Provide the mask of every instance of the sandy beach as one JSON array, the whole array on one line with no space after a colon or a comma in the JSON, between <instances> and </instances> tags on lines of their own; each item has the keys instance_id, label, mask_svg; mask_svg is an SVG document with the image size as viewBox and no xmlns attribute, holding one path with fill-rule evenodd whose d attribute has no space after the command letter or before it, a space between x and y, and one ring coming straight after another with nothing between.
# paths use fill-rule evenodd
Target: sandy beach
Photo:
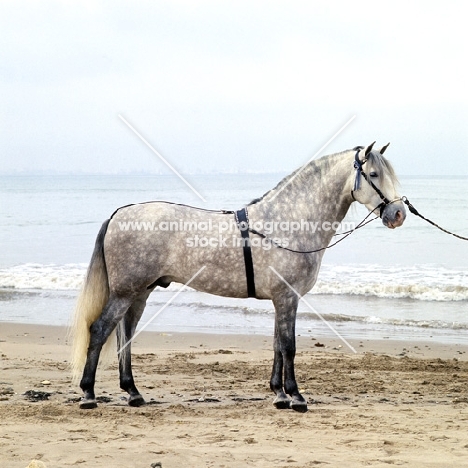
<instances>
[{"instance_id":1,"label":"sandy beach","mask_svg":"<svg viewBox=\"0 0 468 468\"><path fill-rule=\"evenodd\" d=\"M384 467L391 465L414 467L464 467L468 465L468 346L416 342L376 341L350 341L358 352L354 354L338 340L320 338L320 342L310 337L299 337L296 370L301 390L310 403L306 414L274 409L268 383L272 360L272 338L261 336L141 333L134 344L134 372L137 384L148 402L145 407L133 408L126 406L125 395L119 388L116 364L98 371L96 391L102 401L98 409L85 411L78 408L79 389L70 382L66 328L2 323L0 329L0 468L26 468L32 460L42 461L47 468L72 466L89 467L254 467L306 468L319 466Z\"/></svg>"}]
</instances>

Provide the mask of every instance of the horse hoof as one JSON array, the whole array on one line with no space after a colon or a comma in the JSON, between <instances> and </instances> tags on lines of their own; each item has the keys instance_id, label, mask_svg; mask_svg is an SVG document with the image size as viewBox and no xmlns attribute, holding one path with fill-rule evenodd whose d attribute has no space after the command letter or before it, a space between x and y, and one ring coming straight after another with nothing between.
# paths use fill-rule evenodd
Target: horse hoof
<instances>
[{"instance_id":1,"label":"horse hoof","mask_svg":"<svg viewBox=\"0 0 468 468\"><path fill-rule=\"evenodd\" d=\"M297 412L304 413L308 411L307 402L303 401L293 401L295 400L291 401L290 406L291 409Z\"/></svg>"},{"instance_id":2,"label":"horse hoof","mask_svg":"<svg viewBox=\"0 0 468 468\"><path fill-rule=\"evenodd\" d=\"M133 396L130 396L128 400L128 405L134 407L139 407L145 405L146 403L144 399L141 395L137 395Z\"/></svg>"},{"instance_id":3,"label":"horse hoof","mask_svg":"<svg viewBox=\"0 0 468 468\"><path fill-rule=\"evenodd\" d=\"M279 409L289 409L291 403L289 399L290 398L277 396L274 401L273 403L276 408Z\"/></svg>"},{"instance_id":4,"label":"horse hoof","mask_svg":"<svg viewBox=\"0 0 468 468\"><path fill-rule=\"evenodd\" d=\"M82 399L79 404L80 409L92 409L97 408L98 405L96 400L94 399Z\"/></svg>"}]
</instances>

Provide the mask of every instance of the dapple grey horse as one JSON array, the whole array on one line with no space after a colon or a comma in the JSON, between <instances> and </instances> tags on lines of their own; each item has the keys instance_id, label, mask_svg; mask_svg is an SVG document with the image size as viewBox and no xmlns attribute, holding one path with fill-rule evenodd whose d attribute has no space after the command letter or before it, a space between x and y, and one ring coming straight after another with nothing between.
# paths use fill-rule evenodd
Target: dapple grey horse
<instances>
[{"instance_id":1,"label":"dapple grey horse","mask_svg":"<svg viewBox=\"0 0 468 468\"><path fill-rule=\"evenodd\" d=\"M98 235L85 281L77 301L73 330L73 348L72 365L75 375L82 375L80 386L84 393L79 407L86 409L97 407L94 389L96 371L102 348L116 328L119 349L120 387L129 393L128 405L139 406L146 403L135 385L131 365L131 341L150 294L158 286L165 288L172 282L187 283L196 290L227 297L246 298L249 294L246 277L248 273L246 253L240 241L244 234L237 228L226 235L226 228L234 219L234 212L206 210L168 202L149 202L120 208L103 225ZM343 219L354 200L365 205L370 212L378 212L385 226L392 228L402 225L406 216L404 205L396 192L397 179L392 167L383 154L388 145L378 150L372 150L373 144L367 147L359 147L312 161L283 179L276 187L246 206L249 225L256 227L250 231L250 266L254 281L256 299L271 299L275 307L274 358L270 387L276 395L274 405L278 408L291 408L300 412L307 411L307 402L299 392L294 373L296 313L300 297L310 291L316 281L325 248L330 244L338 223ZM142 221L156 225L190 226L190 229L128 229ZM327 226L312 233L306 229L285 232L287 222L297 227L299 222ZM262 232L262 227L268 226L268 233Z\"/></svg>"}]
</instances>

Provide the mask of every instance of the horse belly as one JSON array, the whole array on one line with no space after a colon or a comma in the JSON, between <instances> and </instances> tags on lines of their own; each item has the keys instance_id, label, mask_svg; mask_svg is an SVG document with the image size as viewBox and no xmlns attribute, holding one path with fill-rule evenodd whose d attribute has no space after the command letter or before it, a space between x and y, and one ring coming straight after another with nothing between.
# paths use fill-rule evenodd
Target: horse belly
<instances>
[{"instance_id":1,"label":"horse belly","mask_svg":"<svg viewBox=\"0 0 468 468\"><path fill-rule=\"evenodd\" d=\"M224 246L219 245L214 247L206 246L191 247L190 242L182 242L179 249L175 249L170 253L171 276L178 278L178 282L186 282L193 278L191 282L190 287L200 291L222 296L231 297L247 297L247 292L244 261L242 249L234 249Z\"/></svg>"}]
</instances>

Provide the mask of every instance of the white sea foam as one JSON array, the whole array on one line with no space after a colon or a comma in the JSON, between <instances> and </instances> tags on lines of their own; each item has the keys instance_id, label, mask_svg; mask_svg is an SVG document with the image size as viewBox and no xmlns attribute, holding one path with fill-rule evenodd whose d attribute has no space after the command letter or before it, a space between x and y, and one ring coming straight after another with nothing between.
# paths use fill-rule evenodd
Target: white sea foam
<instances>
[{"instance_id":1,"label":"white sea foam","mask_svg":"<svg viewBox=\"0 0 468 468\"><path fill-rule=\"evenodd\" d=\"M406 268L384 268L373 265L354 267L324 265L317 285L307 299L327 321L347 330L362 327L367 330L432 330L462 331L468 329L466 314L467 283L467 273L430 266ZM60 323L64 309L70 310L86 273L87 264L46 265L29 263L0 270L0 298L3 308L2 320L27 321L31 320L21 300L36 302L34 320L42 315L44 320L50 319L51 310L56 312L53 323ZM270 301L244 301L202 294L187 288L171 306L172 312L167 315L166 326L171 327L186 324L196 327L200 320L224 330L238 327L240 323L255 324L268 330L272 327L274 311ZM182 285L173 283L168 289L157 289L148 301L147 314L143 321L148 320ZM301 302L298 313L298 322L304 329L313 328L321 323L315 312ZM395 301L383 301L378 298L396 298Z\"/></svg>"},{"instance_id":2,"label":"white sea foam","mask_svg":"<svg viewBox=\"0 0 468 468\"><path fill-rule=\"evenodd\" d=\"M64 265L28 263L7 268L0 269L0 288L21 289L62 290L74 290L80 288L86 272L87 264L66 264Z\"/></svg>"},{"instance_id":3,"label":"white sea foam","mask_svg":"<svg viewBox=\"0 0 468 468\"><path fill-rule=\"evenodd\" d=\"M407 298L424 301L468 301L468 271L455 270L429 265L409 267L384 267L377 265L343 266L324 265L320 273L318 281L310 294L339 295L358 295L385 298ZM75 290L80 288L87 268L87 264L69 264L61 265L28 263L8 268L0 269L0 288L17 289L64 290ZM180 289L181 285L173 284L167 289L175 291Z\"/></svg>"},{"instance_id":4,"label":"white sea foam","mask_svg":"<svg viewBox=\"0 0 468 468\"><path fill-rule=\"evenodd\" d=\"M387 298L407 298L426 301L461 301L468 300L468 271L455 270L442 267L427 265L421 265L410 267L385 267L378 265L344 266L329 266L325 265L320 272L319 278L311 294L339 294L360 295Z\"/></svg>"}]
</instances>

